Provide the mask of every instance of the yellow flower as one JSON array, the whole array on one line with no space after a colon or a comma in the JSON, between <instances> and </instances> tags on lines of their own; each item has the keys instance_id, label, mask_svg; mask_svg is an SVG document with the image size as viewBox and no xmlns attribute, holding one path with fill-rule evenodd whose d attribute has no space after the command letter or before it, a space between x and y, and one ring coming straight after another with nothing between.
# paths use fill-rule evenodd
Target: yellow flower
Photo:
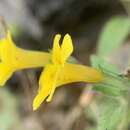
<instances>
[{"instance_id":1,"label":"yellow flower","mask_svg":"<svg viewBox=\"0 0 130 130\"><path fill-rule=\"evenodd\" d=\"M44 64L48 63L50 59L50 54L41 52L33 51L29 51L22 49L18 48L14 43L11 37L11 35L10 31L7 31L7 33L5 37L0 40L0 72L0 86L3 86L8 79L10 78L14 71L21 69L31 68L36 67L44 66Z\"/></svg>"},{"instance_id":2,"label":"yellow flower","mask_svg":"<svg viewBox=\"0 0 130 130\"><path fill-rule=\"evenodd\" d=\"M69 83L76 82L97 82L102 80L102 74L97 70L93 68L84 66L83 65L67 63L67 60L72 53L73 51L73 47L71 38L67 33L65 36L61 45L59 43L61 37L59 34L55 36L54 41L51 59L51 63L47 64L45 67L45 68L40 77L39 84L39 88L38 93L34 100L33 105L33 110L34 110L38 109L41 103L46 99L48 103L49 102L50 102L52 98L55 91L56 87Z\"/></svg>"}]
</instances>

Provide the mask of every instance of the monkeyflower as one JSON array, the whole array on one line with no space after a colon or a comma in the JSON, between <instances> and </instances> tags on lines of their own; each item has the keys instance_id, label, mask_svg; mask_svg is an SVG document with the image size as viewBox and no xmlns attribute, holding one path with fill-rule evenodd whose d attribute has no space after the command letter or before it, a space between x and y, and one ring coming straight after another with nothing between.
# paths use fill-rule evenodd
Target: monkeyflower
<instances>
[{"instance_id":1,"label":"monkeyflower","mask_svg":"<svg viewBox=\"0 0 130 130\"><path fill-rule=\"evenodd\" d=\"M73 46L71 37L67 34L64 37L61 45L59 44L61 36L58 34L57 34L54 39L53 48L51 54L51 59L50 63L46 64L46 65L42 73L41 74L39 82L39 88L38 93L35 98L33 104L33 110L37 110L43 101L46 99L47 103L51 101L56 88L62 85L75 82L90 82L88 83L94 82L98 82L102 80L103 78L101 72L93 68L78 64L68 63L67 61L73 51Z\"/></svg>"},{"instance_id":2,"label":"monkeyflower","mask_svg":"<svg viewBox=\"0 0 130 130\"><path fill-rule=\"evenodd\" d=\"M33 110L34 110L38 109L42 102L46 99L48 103L52 98L56 88L65 84L76 82L98 82L102 80L103 78L101 72L93 68L78 64L73 64L68 62L68 60L73 51L73 46L71 38L68 34L66 34L61 45L59 43L61 37L59 34L55 36L54 41L52 52L50 53L35 51L25 50L16 46L12 39L11 34L9 30L8 29L6 35L4 38L0 39L0 58L1 62L0 63L0 86L3 86L5 83L12 75L15 71L23 69L41 67L45 66L45 68L40 77L39 84L39 88L38 93L34 100L33 105Z\"/></svg>"},{"instance_id":3,"label":"monkeyflower","mask_svg":"<svg viewBox=\"0 0 130 130\"><path fill-rule=\"evenodd\" d=\"M19 48L15 45L11 37L11 34L9 30L8 30L5 37L1 39L0 40L0 61L1 59L0 66L0 86L3 86L7 80L11 77L14 72L21 69L32 68L37 67L44 66L44 64L48 63L48 62L50 58L50 54L48 53L41 52L35 51L30 51Z\"/></svg>"}]
</instances>

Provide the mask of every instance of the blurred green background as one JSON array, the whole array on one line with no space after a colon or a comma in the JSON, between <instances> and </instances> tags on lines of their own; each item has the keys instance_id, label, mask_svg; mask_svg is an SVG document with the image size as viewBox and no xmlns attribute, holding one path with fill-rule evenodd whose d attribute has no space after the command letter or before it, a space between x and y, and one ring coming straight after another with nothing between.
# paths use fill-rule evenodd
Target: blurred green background
<instances>
[{"instance_id":1,"label":"blurred green background","mask_svg":"<svg viewBox=\"0 0 130 130\"><path fill-rule=\"evenodd\" d=\"M119 68L121 74L128 66L128 62L130 51L130 41L129 32L130 24L129 20L130 10L130 0L64 0L0 0L0 16L3 16L5 20L8 24L12 32L15 43L20 47L33 50L48 51L52 46L53 38L55 34L60 33L63 35L68 33L72 36L74 47L74 51L73 55L81 64L90 65L90 56L96 53L100 56L104 57L112 63L116 64ZM92 85L81 83L69 84L68 87L62 87L57 90L51 103L43 103L39 110L35 112L32 111L32 102L38 88L38 80L42 67L37 69L32 69L16 72L6 84L5 87L0 89L0 130L117 130L129 130L129 120L120 122L124 116L119 113L126 114L127 108L125 107L126 103L123 102L123 106L117 103L113 103L111 98L104 101L107 96L90 89ZM119 18L107 26L107 22L114 19L119 17ZM112 119L109 117L115 113ZM108 121L113 120L113 124ZM128 103L129 99L124 102ZM120 100L122 105L122 99L118 99ZM104 126L99 122L103 122ZM108 110L115 110L114 112ZM103 118L96 118L101 116ZM101 115L100 112L104 112ZM110 53L109 56L106 54ZM113 125L115 123L116 127Z\"/></svg>"}]
</instances>

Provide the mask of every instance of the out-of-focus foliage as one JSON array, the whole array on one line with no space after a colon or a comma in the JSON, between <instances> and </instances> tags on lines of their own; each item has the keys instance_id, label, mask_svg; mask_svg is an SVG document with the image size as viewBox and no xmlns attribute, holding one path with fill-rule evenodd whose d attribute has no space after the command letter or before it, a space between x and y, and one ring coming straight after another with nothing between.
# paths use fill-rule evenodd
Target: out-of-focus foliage
<instances>
[{"instance_id":1,"label":"out-of-focus foliage","mask_svg":"<svg viewBox=\"0 0 130 130\"><path fill-rule=\"evenodd\" d=\"M115 100L111 98L112 99L108 98L110 99L106 99L103 101L104 102L100 104L99 109L98 127L97 129L100 130L107 130L105 129L111 130L115 130L120 127L121 123L124 119L126 115L126 107L125 105L127 104L122 103L117 100Z\"/></svg>"},{"instance_id":2,"label":"out-of-focus foliage","mask_svg":"<svg viewBox=\"0 0 130 130\"><path fill-rule=\"evenodd\" d=\"M20 25L19 27L17 24L11 24L10 23L9 28L11 32L11 35L12 33L14 37L18 37L20 35L21 31Z\"/></svg>"},{"instance_id":3,"label":"out-of-focus foliage","mask_svg":"<svg viewBox=\"0 0 130 130\"><path fill-rule=\"evenodd\" d=\"M128 18L124 17L118 17L111 19L106 25L103 30L101 36L99 40L98 53L98 54L102 56L106 56L110 54L122 44L125 39L128 35L130 28L130 22Z\"/></svg>"},{"instance_id":4,"label":"out-of-focus foliage","mask_svg":"<svg viewBox=\"0 0 130 130\"><path fill-rule=\"evenodd\" d=\"M94 55L92 55L91 58L91 63L94 68L101 69L101 71L106 71L114 75L117 74L121 73L120 72L119 68L116 68L118 67L113 64L108 63L104 58Z\"/></svg>"},{"instance_id":5,"label":"out-of-focus foliage","mask_svg":"<svg viewBox=\"0 0 130 130\"><path fill-rule=\"evenodd\" d=\"M103 100L101 99L97 101L96 106L96 111L98 112L98 116L96 117L97 121L97 130L126 130L128 123L129 118L127 116L129 112L128 109L129 108L128 103L128 96L129 88L130 84L129 79L122 75L119 69L119 68L112 64L107 61L109 55L115 51L118 47L120 47L123 42L128 35L130 27L130 22L128 18L124 17L116 17L109 21L104 28L102 34L101 34L98 46L97 55L98 56L94 55L91 57L91 62L92 66L100 70L104 75L104 80L101 82L93 86L93 90L99 91L100 92L108 96L103 96Z\"/></svg>"},{"instance_id":6,"label":"out-of-focus foliage","mask_svg":"<svg viewBox=\"0 0 130 130\"><path fill-rule=\"evenodd\" d=\"M5 90L4 88L0 90L0 130L20 130L20 122L17 110L17 105L18 105L17 101L13 95L6 89Z\"/></svg>"},{"instance_id":7,"label":"out-of-focus foliage","mask_svg":"<svg viewBox=\"0 0 130 130\"><path fill-rule=\"evenodd\" d=\"M92 56L91 60L92 62L93 63L93 67L100 69L104 75L104 80L101 82L94 85L94 90L103 92L104 93L109 95L110 96L119 96L127 94L128 92L129 85L130 85L127 79L126 79L122 76L121 76L119 71L117 67L112 64L107 63L106 61L102 59L97 56ZM94 66L94 65L98 65L96 66Z\"/></svg>"},{"instance_id":8,"label":"out-of-focus foliage","mask_svg":"<svg viewBox=\"0 0 130 130\"><path fill-rule=\"evenodd\" d=\"M38 49L43 50L47 50L51 42L50 38L56 33L68 33L72 34L74 39L78 43L75 46L77 52L75 54L81 62L88 62L87 58L90 53L90 49L96 45L92 44L95 43L101 27L104 22L110 17L118 14L122 14L122 6L118 0L103 0L99 1L95 0L90 1L82 0L45 0L16 0L12 1L8 0L2 0L0 4L1 15L3 15L9 23L13 20L13 27L11 27L11 31L13 34L13 36L18 36L17 39L22 47L27 49L29 46L29 49L33 48L34 50ZM13 79L11 79L11 88L14 87L12 93L14 94L16 101L20 99L15 96L21 94L22 102L20 101L20 105L19 110L16 114L10 114L10 118L9 122L16 122L14 123L10 123L2 118L1 119L2 123L6 128L0 127L0 130L19 130L17 126L19 124L17 119L15 119L17 114L20 113L24 119L20 123L21 124L26 127L24 130L58 130L56 129L64 130L68 130L67 127L68 125L71 130L75 130L73 127L72 129L73 123L76 127L79 123L79 121L73 121L74 116L79 112L76 112L72 115L73 107L76 105L80 94L79 90L83 89L84 87L80 88L78 87L63 89L58 93L56 98L53 102L34 114L32 117L32 110L30 113L30 107L28 99L33 95L32 90L34 87L34 92L38 85L35 82L37 79L34 72L28 73L24 73L18 73L18 77L14 75ZM8 104L12 98L12 94L8 101L5 97L4 103ZM16 112L15 105L14 106L14 111L8 107L4 110L9 111ZM82 121L81 117L80 129L85 129L82 127L85 121ZM76 60L70 57L69 62L76 63ZM97 107L101 105L101 109L97 110L102 112L102 106L100 102L97 102ZM103 69L102 64L100 68L104 71L112 70L108 68ZM92 123L93 127L92 129L88 128L85 130L97 130ZM87 126L89 122L91 125L91 121L87 120ZM20 33L20 29L22 29L24 33ZM17 88L15 88L12 84L16 84ZM60 128L58 126L63 126L64 129ZM17 26L20 23L21 28ZM29 78L25 79L29 74ZM1 112L1 115L6 114L4 113ZM14 18L16 20L14 23ZM99 119L100 123L102 121ZM9 83L10 86L10 80Z\"/></svg>"}]
</instances>

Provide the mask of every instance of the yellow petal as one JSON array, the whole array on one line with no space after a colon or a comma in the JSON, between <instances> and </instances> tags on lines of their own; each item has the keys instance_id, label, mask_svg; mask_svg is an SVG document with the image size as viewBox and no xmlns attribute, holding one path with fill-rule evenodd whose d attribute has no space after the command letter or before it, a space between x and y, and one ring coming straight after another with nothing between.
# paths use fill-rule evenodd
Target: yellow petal
<instances>
[{"instance_id":1,"label":"yellow petal","mask_svg":"<svg viewBox=\"0 0 130 130\"><path fill-rule=\"evenodd\" d=\"M10 31L8 29L6 37L0 40L0 42L4 44L5 47L6 45L6 47L11 49L12 48L16 48L16 46L12 39L12 36Z\"/></svg>"},{"instance_id":2,"label":"yellow petal","mask_svg":"<svg viewBox=\"0 0 130 130\"><path fill-rule=\"evenodd\" d=\"M61 47L61 61L63 65L65 62L71 54L73 51L73 47L72 40L69 34L66 34L64 37Z\"/></svg>"},{"instance_id":3,"label":"yellow petal","mask_svg":"<svg viewBox=\"0 0 130 130\"><path fill-rule=\"evenodd\" d=\"M2 63L0 65L0 86L3 86L7 80L11 77L14 71L14 69L12 68L10 68L10 66L6 64Z\"/></svg>"},{"instance_id":4,"label":"yellow petal","mask_svg":"<svg viewBox=\"0 0 130 130\"><path fill-rule=\"evenodd\" d=\"M2 62L6 62L7 64L7 62L12 66L16 68L16 70L30 68L39 67L46 66L44 65L50 62L50 54L45 52L34 51L26 50L16 47L14 42L12 40L10 31L8 31L6 37L0 40L0 60L1 58Z\"/></svg>"},{"instance_id":5,"label":"yellow petal","mask_svg":"<svg viewBox=\"0 0 130 130\"><path fill-rule=\"evenodd\" d=\"M15 47L15 45L12 39L11 33L8 29L7 34L8 45L9 43L10 45Z\"/></svg>"},{"instance_id":6,"label":"yellow petal","mask_svg":"<svg viewBox=\"0 0 130 130\"><path fill-rule=\"evenodd\" d=\"M46 66L45 69L43 73L42 73L40 77L39 84L39 85L44 87L41 88L41 91L45 91L43 90L46 89L49 91L49 97L47 99L48 102L50 102L54 93L56 86L56 82L59 71L59 67L58 69L59 66L56 66L52 64L48 65L47 64L47 68Z\"/></svg>"},{"instance_id":7,"label":"yellow petal","mask_svg":"<svg viewBox=\"0 0 130 130\"><path fill-rule=\"evenodd\" d=\"M0 59L5 62L9 62L8 61L12 62L12 58L14 57L15 50L16 52L16 47L14 43L11 38L11 35L9 31L7 31L7 36L4 38L0 40Z\"/></svg>"},{"instance_id":8,"label":"yellow petal","mask_svg":"<svg viewBox=\"0 0 130 130\"><path fill-rule=\"evenodd\" d=\"M40 91L36 96L34 99L33 104L33 109L34 111L38 109L43 101L44 101L47 96L48 96L49 92L48 90L44 91L46 90L42 91Z\"/></svg>"},{"instance_id":9,"label":"yellow petal","mask_svg":"<svg viewBox=\"0 0 130 130\"><path fill-rule=\"evenodd\" d=\"M14 64L17 70L21 69L32 68L38 67L42 67L49 63L51 59L51 57L50 53L35 51L31 51L18 48L17 49L15 52L14 61L13 59L14 63Z\"/></svg>"},{"instance_id":10,"label":"yellow petal","mask_svg":"<svg viewBox=\"0 0 130 130\"><path fill-rule=\"evenodd\" d=\"M49 102L51 101L53 96L56 89L56 82L55 82L52 87L51 92L50 92L48 97L46 101Z\"/></svg>"},{"instance_id":11,"label":"yellow petal","mask_svg":"<svg viewBox=\"0 0 130 130\"><path fill-rule=\"evenodd\" d=\"M61 35L57 34L54 39L53 47L52 54L52 62L55 63L59 64L61 62L60 59L61 54L59 42L61 37Z\"/></svg>"},{"instance_id":12,"label":"yellow petal","mask_svg":"<svg viewBox=\"0 0 130 130\"><path fill-rule=\"evenodd\" d=\"M40 88L39 86L38 94L35 99L33 105L34 110L36 110L40 105L47 97L48 96L49 96L47 100L48 102L51 101L53 95L56 87L57 71L57 66L54 66L52 63L51 65L47 65L42 73L40 77L39 84Z\"/></svg>"},{"instance_id":13,"label":"yellow petal","mask_svg":"<svg viewBox=\"0 0 130 130\"><path fill-rule=\"evenodd\" d=\"M94 82L98 82L102 80L103 80L103 76L100 71L97 70L93 68L82 65L76 64L71 64L67 63L61 71L58 77L57 82L57 86L58 86L69 83L76 82L85 82L89 83Z\"/></svg>"}]
</instances>

